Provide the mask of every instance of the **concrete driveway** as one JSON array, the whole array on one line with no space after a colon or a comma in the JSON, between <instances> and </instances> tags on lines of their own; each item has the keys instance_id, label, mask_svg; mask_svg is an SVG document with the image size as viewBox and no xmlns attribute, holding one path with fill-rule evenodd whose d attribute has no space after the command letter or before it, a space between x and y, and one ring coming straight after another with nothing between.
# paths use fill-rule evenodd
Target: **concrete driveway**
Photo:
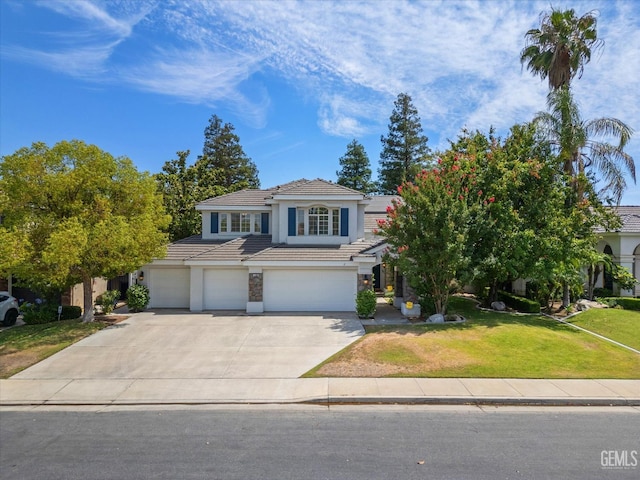
<instances>
[{"instance_id":1,"label":"concrete driveway","mask_svg":"<svg viewBox=\"0 0 640 480\"><path fill-rule=\"evenodd\" d=\"M354 314L269 314L252 316L244 314L194 313L171 310L158 310L136 314L127 320L98 332L12 377L16 379L72 379L76 380L127 379L235 379L296 378L362 336L365 330Z\"/></svg>"}]
</instances>

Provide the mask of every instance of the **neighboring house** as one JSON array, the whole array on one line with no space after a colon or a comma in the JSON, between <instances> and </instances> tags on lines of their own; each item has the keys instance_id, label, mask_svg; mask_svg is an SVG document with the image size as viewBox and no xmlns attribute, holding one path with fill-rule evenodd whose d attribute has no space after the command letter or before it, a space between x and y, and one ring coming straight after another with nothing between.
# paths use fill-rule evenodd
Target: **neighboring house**
<instances>
[{"instance_id":1,"label":"neighboring house","mask_svg":"<svg viewBox=\"0 0 640 480\"><path fill-rule=\"evenodd\" d=\"M384 242L372 234L376 218L385 218L389 197L380 202L374 200L374 211L366 212L373 199L354 190L321 179L309 180L303 179L265 190L244 190L206 200L195 206L202 215L202 235L193 236L170 244L166 256L142 267L138 274L138 282L149 286L151 308L187 308L192 311L215 310L245 310L250 313L270 311L354 311L357 291L371 286L374 267L382 275L386 274L380 267L385 246Z\"/></svg>"},{"instance_id":2,"label":"neighboring house","mask_svg":"<svg viewBox=\"0 0 640 480\"><path fill-rule=\"evenodd\" d=\"M34 303L38 297L38 294L27 287L21 286L17 286L17 281L13 278L0 278L0 290L7 291L21 302ZM83 284L77 284L72 287L62 292L60 299L60 304L66 306L70 305L84 307ZM95 303L96 298L107 290L109 282L105 279L99 278L93 278L93 299Z\"/></svg>"},{"instance_id":3,"label":"neighboring house","mask_svg":"<svg viewBox=\"0 0 640 480\"><path fill-rule=\"evenodd\" d=\"M620 206L612 208L620 217L622 224L621 228L614 232L599 232L602 238L598 245L598 251L610 255L614 263L615 263L627 268L640 282L640 206ZM598 279L595 287L604 287L616 291L616 287L608 274L601 274ZM623 290L618 293L622 296L640 296L640 286L637 284L634 290Z\"/></svg>"}]
</instances>

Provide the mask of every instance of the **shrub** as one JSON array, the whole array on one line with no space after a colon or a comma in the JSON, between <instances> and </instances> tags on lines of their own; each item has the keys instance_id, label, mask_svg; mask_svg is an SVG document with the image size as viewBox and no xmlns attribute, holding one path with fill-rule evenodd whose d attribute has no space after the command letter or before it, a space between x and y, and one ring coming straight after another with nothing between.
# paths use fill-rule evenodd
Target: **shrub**
<instances>
[{"instance_id":1,"label":"shrub","mask_svg":"<svg viewBox=\"0 0 640 480\"><path fill-rule=\"evenodd\" d=\"M139 285L132 285L128 288L127 293L127 303L129 311L134 312L138 312L144 310L148 306L150 299L149 290L146 286L137 284Z\"/></svg>"},{"instance_id":2,"label":"shrub","mask_svg":"<svg viewBox=\"0 0 640 480\"><path fill-rule=\"evenodd\" d=\"M498 292L498 293L498 299L503 302L509 307L521 312L528 313L540 313L540 302L521 297L502 291Z\"/></svg>"},{"instance_id":3,"label":"shrub","mask_svg":"<svg viewBox=\"0 0 640 480\"><path fill-rule=\"evenodd\" d=\"M20 310L23 316L23 320L25 324L43 324L52 322L58 320L58 310L57 306L45 303L39 304L33 304L27 303L22 305ZM60 315L60 320L71 320L79 318L83 312L80 306L63 306Z\"/></svg>"},{"instance_id":4,"label":"shrub","mask_svg":"<svg viewBox=\"0 0 640 480\"><path fill-rule=\"evenodd\" d=\"M107 315L113 312L115 305L117 301L120 297L120 291L116 290L107 290L101 295L96 299L96 305L101 305L102 313Z\"/></svg>"},{"instance_id":5,"label":"shrub","mask_svg":"<svg viewBox=\"0 0 640 480\"><path fill-rule=\"evenodd\" d=\"M24 323L29 325L38 324L45 324L57 320L57 309L47 304L36 304L26 303L21 306L20 310L23 316Z\"/></svg>"},{"instance_id":6,"label":"shrub","mask_svg":"<svg viewBox=\"0 0 640 480\"><path fill-rule=\"evenodd\" d=\"M371 318L374 316L376 309L376 295L374 291L370 289L366 289L359 292L356 297L356 310L359 317L364 318Z\"/></svg>"},{"instance_id":7,"label":"shrub","mask_svg":"<svg viewBox=\"0 0 640 480\"><path fill-rule=\"evenodd\" d=\"M602 297L604 298L613 296L613 292L611 289L603 288L594 288L593 292L593 296L596 297Z\"/></svg>"},{"instance_id":8,"label":"shrub","mask_svg":"<svg viewBox=\"0 0 640 480\"><path fill-rule=\"evenodd\" d=\"M60 318L62 320L71 320L79 318L82 314L82 308L78 306L63 306Z\"/></svg>"},{"instance_id":9,"label":"shrub","mask_svg":"<svg viewBox=\"0 0 640 480\"><path fill-rule=\"evenodd\" d=\"M603 302L611 307L616 307L614 306L622 307L623 309L640 311L640 298L624 297L609 297L603 299L602 298Z\"/></svg>"}]
</instances>

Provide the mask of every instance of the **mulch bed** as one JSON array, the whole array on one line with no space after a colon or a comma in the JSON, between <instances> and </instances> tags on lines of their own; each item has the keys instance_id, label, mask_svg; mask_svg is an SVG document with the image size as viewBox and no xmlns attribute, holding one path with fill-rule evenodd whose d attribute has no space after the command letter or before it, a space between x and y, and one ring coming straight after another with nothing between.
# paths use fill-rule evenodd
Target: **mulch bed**
<instances>
[{"instance_id":1,"label":"mulch bed","mask_svg":"<svg viewBox=\"0 0 640 480\"><path fill-rule=\"evenodd\" d=\"M95 315L94 320L110 324L116 324L128 319L131 315L123 314L112 314L108 315Z\"/></svg>"}]
</instances>

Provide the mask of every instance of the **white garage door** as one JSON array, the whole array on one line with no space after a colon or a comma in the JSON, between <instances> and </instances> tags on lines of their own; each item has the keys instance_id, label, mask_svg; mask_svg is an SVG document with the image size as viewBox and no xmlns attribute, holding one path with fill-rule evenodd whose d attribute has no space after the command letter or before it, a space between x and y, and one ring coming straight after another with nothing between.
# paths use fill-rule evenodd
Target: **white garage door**
<instances>
[{"instance_id":1,"label":"white garage door","mask_svg":"<svg viewBox=\"0 0 640 480\"><path fill-rule=\"evenodd\" d=\"M222 309L237 310L237 309L246 310L248 299L248 271L245 269L206 269L204 272L204 308L208 310Z\"/></svg>"},{"instance_id":2,"label":"white garage door","mask_svg":"<svg viewBox=\"0 0 640 480\"><path fill-rule=\"evenodd\" d=\"M264 307L265 311L355 311L355 303L357 275L356 270L266 270L263 272L264 280L263 293Z\"/></svg>"},{"instance_id":3,"label":"white garage door","mask_svg":"<svg viewBox=\"0 0 640 480\"><path fill-rule=\"evenodd\" d=\"M190 270L187 268L156 268L149 271L150 308L189 308L190 302Z\"/></svg>"}]
</instances>

